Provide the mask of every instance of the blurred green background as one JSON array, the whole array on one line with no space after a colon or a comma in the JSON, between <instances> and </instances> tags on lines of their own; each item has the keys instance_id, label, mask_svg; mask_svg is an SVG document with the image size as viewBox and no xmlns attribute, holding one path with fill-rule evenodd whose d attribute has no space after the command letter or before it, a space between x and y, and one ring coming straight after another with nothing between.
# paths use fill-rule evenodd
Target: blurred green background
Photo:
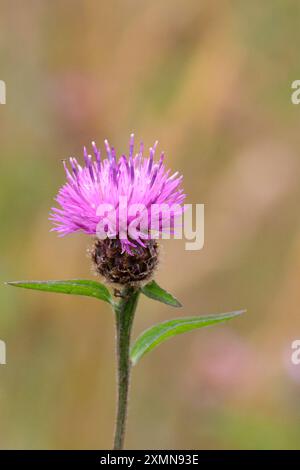
<instances>
[{"instance_id":1,"label":"blurred green background","mask_svg":"<svg viewBox=\"0 0 300 470\"><path fill-rule=\"evenodd\" d=\"M300 107L291 104L291 83L299 78L300 3L292 0L279 1L155 0L113 0L109 2L90 0L30 1L2 0L0 10L0 79L7 83L7 104L0 106L0 146L1 280L26 279L93 278L87 252L91 240L80 234L61 239L51 232L48 214L57 190L64 180L61 158L81 154L83 145L95 140L100 145L106 137L122 152L132 131L149 147L156 138L167 155L167 164L183 173L188 203L205 203L205 248L199 252L185 251L183 241L165 241L157 281L180 298L185 307L179 312L143 297L135 325L135 335L153 323L178 315L214 313L248 308L248 314L225 325L184 335L170 341L145 357L133 371L127 441L127 448L229 449L300 448L300 367L290 364L291 342L300 337L300 221L299 217L300 177ZM1 285L0 338L7 343L7 365L0 366L0 448L57 449L110 448L113 433L115 396L114 321L108 306L92 299L16 290Z\"/></svg>"}]
</instances>

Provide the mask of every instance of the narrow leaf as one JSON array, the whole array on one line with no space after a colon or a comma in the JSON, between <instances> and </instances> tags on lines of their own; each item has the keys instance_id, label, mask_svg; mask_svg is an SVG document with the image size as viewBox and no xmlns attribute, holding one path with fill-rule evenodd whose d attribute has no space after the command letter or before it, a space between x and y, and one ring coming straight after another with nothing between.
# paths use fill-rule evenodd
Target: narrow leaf
<instances>
[{"instance_id":1,"label":"narrow leaf","mask_svg":"<svg viewBox=\"0 0 300 470\"><path fill-rule=\"evenodd\" d=\"M7 282L8 285L30 289L42 291L87 296L94 297L107 302L113 304L113 300L111 295L108 289L104 285L92 280L87 280L76 279L72 280L68 280L34 281L17 281Z\"/></svg>"},{"instance_id":2,"label":"narrow leaf","mask_svg":"<svg viewBox=\"0 0 300 470\"><path fill-rule=\"evenodd\" d=\"M205 327L229 320L245 312L245 310L242 310L223 314L204 316L199 316L182 318L178 318L166 321L156 325L143 332L138 338L132 348L130 355L133 365L135 365L142 356L153 349L167 339L179 334L187 332L196 329Z\"/></svg>"},{"instance_id":3,"label":"narrow leaf","mask_svg":"<svg viewBox=\"0 0 300 470\"><path fill-rule=\"evenodd\" d=\"M182 307L181 303L172 295L162 288L153 280L141 288L141 290L143 294L150 298L164 303L174 307Z\"/></svg>"}]
</instances>

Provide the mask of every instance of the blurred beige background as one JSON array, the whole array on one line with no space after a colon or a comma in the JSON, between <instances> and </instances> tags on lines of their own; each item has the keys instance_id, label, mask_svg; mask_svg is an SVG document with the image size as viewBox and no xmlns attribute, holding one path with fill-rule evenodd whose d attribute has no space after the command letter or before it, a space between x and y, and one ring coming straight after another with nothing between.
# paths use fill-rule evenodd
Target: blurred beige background
<instances>
[{"instance_id":1,"label":"blurred beige background","mask_svg":"<svg viewBox=\"0 0 300 470\"><path fill-rule=\"evenodd\" d=\"M122 152L132 131L149 146L156 138L167 155L167 164L183 173L188 203L205 203L205 248L199 252L186 252L182 241L166 241L157 280L185 304L180 312L143 298L135 326L135 335L153 323L178 315L194 315L248 308L248 314L228 324L174 338L144 358L133 371L127 448L229 449L300 448L300 366L290 364L291 341L300 337L300 222L299 217L300 175L300 107L291 104L291 83L299 78L300 4L294 0L254 1L114 0L110 2L92 0L30 1L2 0L0 10L0 78L7 84L7 105L0 105L0 184L1 242L0 275L2 280L92 277L86 250L90 242L83 234L61 239L49 231L48 213L58 188L65 181L61 158L82 153L82 146L93 140L101 144L106 136ZM0 338L7 342L7 366L0 366L0 448L86 449L111 447L114 420L115 378L113 317L108 307L97 300L11 289L1 285Z\"/></svg>"}]
</instances>

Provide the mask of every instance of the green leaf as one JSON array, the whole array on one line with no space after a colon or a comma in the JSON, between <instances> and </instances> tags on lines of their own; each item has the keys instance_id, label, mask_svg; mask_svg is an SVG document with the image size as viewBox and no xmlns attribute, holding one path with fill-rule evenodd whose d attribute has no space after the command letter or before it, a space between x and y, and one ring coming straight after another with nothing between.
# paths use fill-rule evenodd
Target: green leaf
<instances>
[{"instance_id":1,"label":"green leaf","mask_svg":"<svg viewBox=\"0 0 300 470\"><path fill-rule=\"evenodd\" d=\"M181 303L173 296L165 290L162 288L153 280L141 288L141 290L143 294L150 298L164 303L171 306L176 307L182 307Z\"/></svg>"},{"instance_id":2,"label":"green leaf","mask_svg":"<svg viewBox=\"0 0 300 470\"><path fill-rule=\"evenodd\" d=\"M245 312L244 310L215 315L178 318L166 321L156 325L143 332L138 338L132 348L130 355L133 365L135 365L142 356L153 349L167 339L179 334L187 332L196 329L205 327L229 320Z\"/></svg>"},{"instance_id":3,"label":"green leaf","mask_svg":"<svg viewBox=\"0 0 300 470\"><path fill-rule=\"evenodd\" d=\"M104 285L92 280L87 280L76 279L72 280L68 280L32 281L17 281L7 282L8 285L30 289L42 291L87 296L94 297L107 302L113 304L113 300L111 295L108 289Z\"/></svg>"}]
</instances>

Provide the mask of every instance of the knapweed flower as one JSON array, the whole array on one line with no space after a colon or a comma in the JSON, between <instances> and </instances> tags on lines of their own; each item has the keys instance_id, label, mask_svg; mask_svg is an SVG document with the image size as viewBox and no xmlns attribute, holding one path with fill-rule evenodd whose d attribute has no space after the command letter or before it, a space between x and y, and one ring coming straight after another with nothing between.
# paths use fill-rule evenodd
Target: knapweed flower
<instances>
[{"instance_id":1,"label":"knapweed flower","mask_svg":"<svg viewBox=\"0 0 300 470\"><path fill-rule=\"evenodd\" d=\"M60 208L53 207L50 217L56 227L52 228L61 235L66 235L78 230L97 237L92 256L98 272L112 282L123 284L141 281L150 277L157 263L158 249L156 239L174 233L176 221L182 214L185 195L181 186L182 177L177 172L173 174L165 168L163 151L156 163L154 159L157 142L149 149L149 155L145 156L142 141L136 154L134 148L134 134L130 138L128 155L123 154L118 158L115 150L105 139L106 158L101 158L100 149L92 141L93 157L84 146L84 166L80 165L74 157L69 159L70 167L64 162L67 181L60 190L56 198Z\"/></svg>"},{"instance_id":2,"label":"knapweed flower","mask_svg":"<svg viewBox=\"0 0 300 470\"><path fill-rule=\"evenodd\" d=\"M84 149L84 166L80 165L74 157L69 159L70 167L64 162L67 179L56 198L60 208L53 208L50 217L56 227L52 228L61 235L82 231L97 238L91 255L97 272L104 276L110 282L120 284L120 288L111 291L104 285L96 281L80 279L45 281L25 281L9 282L10 285L43 291L87 296L96 298L110 304L114 312L116 326L117 390L117 405L114 450L121 450L124 446L131 368L147 353L169 338L196 329L226 321L238 315L243 311L232 312L227 314L176 318L154 325L145 331L131 345L131 337L134 318L140 294L173 307L182 307L174 296L158 285L153 278L148 283L143 282L152 277L158 262L158 249L157 238L166 234L174 233L184 209L183 203L185 196L181 187L182 177L165 169L163 152L157 162L154 160L157 141L150 149L149 155L145 156L142 142L137 153L134 152L134 137L132 133L130 139L128 156L122 155L118 158L114 149L105 141L107 157L103 159L95 143L92 143L94 158Z\"/></svg>"}]
</instances>

